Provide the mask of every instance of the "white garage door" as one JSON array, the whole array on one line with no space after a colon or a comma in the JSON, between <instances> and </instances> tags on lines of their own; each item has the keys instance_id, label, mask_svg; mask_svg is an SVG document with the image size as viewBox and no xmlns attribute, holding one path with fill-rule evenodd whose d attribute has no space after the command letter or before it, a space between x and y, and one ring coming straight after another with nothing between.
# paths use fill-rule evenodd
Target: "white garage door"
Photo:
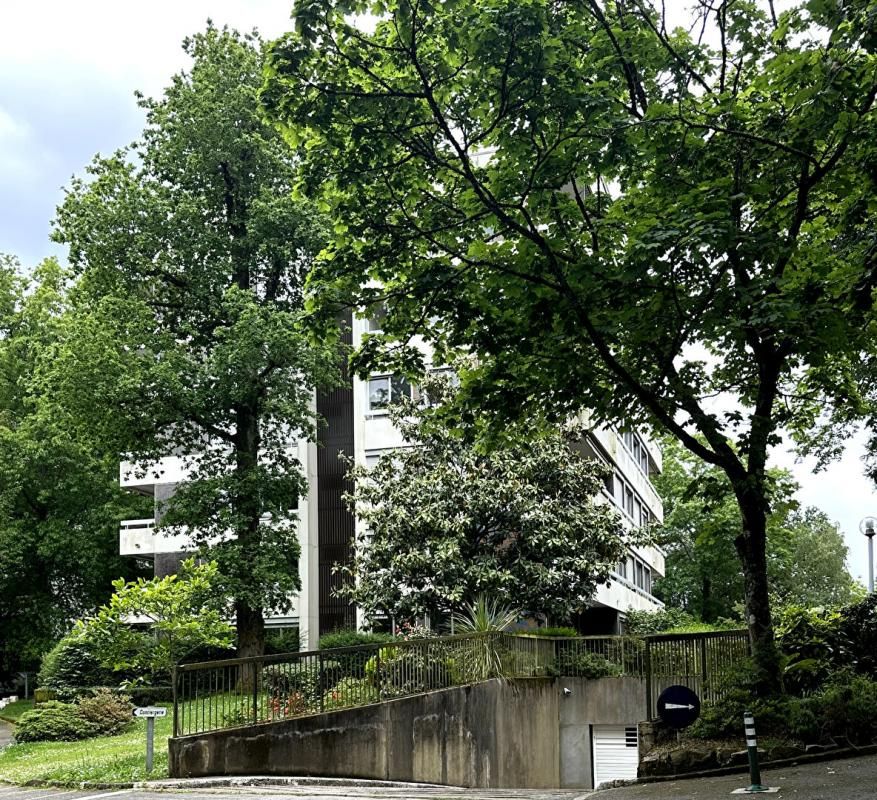
<instances>
[{"instance_id":1,"label":"white garage door","mask_svg":"<svg viewBox=\"0 0 877 800\"><path fill-rule=\"evenodd\" d=\"M638 743L636 726L605 726L595 725L593 729L593 747L594 785L596 789L603 783L615 780L636 778L638 765Z\"/></svg>"}]
</instances>

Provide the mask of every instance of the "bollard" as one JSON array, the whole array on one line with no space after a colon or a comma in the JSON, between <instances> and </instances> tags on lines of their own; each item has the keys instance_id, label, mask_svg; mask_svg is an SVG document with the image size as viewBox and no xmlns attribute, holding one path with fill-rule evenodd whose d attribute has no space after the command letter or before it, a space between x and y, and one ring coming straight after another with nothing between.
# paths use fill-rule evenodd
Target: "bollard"
<instances>
[{"instance_id":1,"label":"bollard","mask_svg":"<svg viewBox=\"0 0 877 800\"><path fill-rule=\"evenodd\" d=\"M751 785L746 791L752 793L766 792L767 788L761 785L760 766L759 768L756 734L753 714L749 711L744 711L744 723L749 764Z\"/></svg>"}]
</instances>

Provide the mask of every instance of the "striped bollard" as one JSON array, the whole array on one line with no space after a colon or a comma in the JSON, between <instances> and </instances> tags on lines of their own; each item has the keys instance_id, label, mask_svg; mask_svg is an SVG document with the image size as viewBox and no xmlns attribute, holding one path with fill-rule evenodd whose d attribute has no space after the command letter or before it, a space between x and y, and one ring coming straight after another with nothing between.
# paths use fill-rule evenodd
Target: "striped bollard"
<instances>
[{"instance_id":1,"label":"striped bollard","mask_svg":"<svg viewBox=\"0 0 877 800\"><path fill-rule=\"evenodd\" d=\"M768 788L761 785L761 780L754 719L752 712L748 711L744 711L744 722L749 764L751 785L746 791L750 793L766 792Z\"/></svg>"}]
</instances>

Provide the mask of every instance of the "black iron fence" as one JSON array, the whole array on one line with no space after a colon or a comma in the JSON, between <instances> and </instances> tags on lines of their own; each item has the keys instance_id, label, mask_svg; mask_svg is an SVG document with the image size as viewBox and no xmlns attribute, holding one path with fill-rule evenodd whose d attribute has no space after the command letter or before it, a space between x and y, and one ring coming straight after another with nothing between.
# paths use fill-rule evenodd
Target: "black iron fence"
<instances>
[{"instance_id":1,"label":"black iron fence","mask_svg":"<svg viewBox=\"0 0 877 800\"><path fill-rule=\"evenodd\" d=\"M484 681L493 677L520 678L558 675L586 677L625 676L645 678L650 710L660 690L670 683L684 683L712 698L720 691L720 681L710 679L725 674L741 656L740 641L746 641L745 632L638 638L626 636L551 638L491 632L248 658L186 664L177 667L174 678L174 736L181 736L214 730L265 723Z\"/></svg>"}]
</instances>

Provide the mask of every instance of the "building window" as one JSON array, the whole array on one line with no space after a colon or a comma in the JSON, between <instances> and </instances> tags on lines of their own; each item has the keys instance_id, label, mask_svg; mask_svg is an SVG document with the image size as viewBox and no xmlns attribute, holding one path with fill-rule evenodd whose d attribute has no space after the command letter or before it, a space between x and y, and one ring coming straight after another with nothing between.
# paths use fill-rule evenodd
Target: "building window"
<instances>
[{"instance_id":1,"label":"building window","mask_svg":"<svg viewBox=\"0 0 877 800\"><path fill-rule=\"evenodd\" d=\"M415 388L404 376L394 375L390 376L376 376L369 379L368 384L368 408L370 412L384 412L392 405L400 402L403 398L418 399L418 394Z\"/></svg>"}]
</instances>

